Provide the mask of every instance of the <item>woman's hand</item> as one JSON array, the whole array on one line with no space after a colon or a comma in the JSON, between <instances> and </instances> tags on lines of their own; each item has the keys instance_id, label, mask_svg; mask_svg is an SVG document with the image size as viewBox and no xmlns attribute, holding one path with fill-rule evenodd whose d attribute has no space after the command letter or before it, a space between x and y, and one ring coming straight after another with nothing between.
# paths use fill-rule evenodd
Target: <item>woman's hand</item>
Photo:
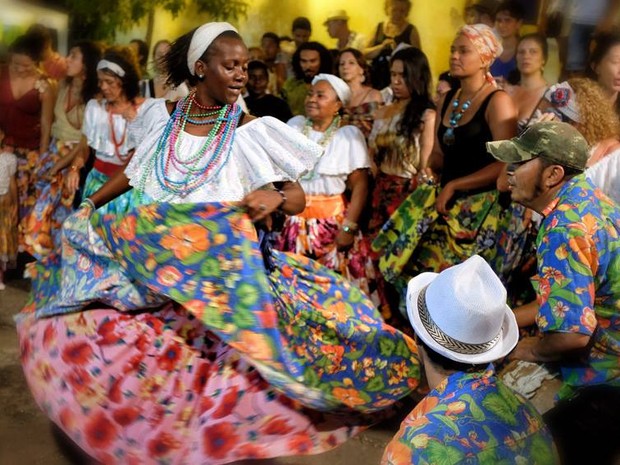
<instances>
[{"instance_id":1,"label":"woman's hand","mask_svg":"<svg viewBox=\"0 0 620 465\"><path fill-rule=\"evenodd\" d=\"M421 169L417 176L418 185L422 184L433 185L437 182L437 177L431 169L427 167Z\"/></svg>"},{"instance_id":2,"label":"woman's hand","mask_svg":"<svg viewBox=\"0 0 620 465\"><path fill-rule=\"evenodd\" d=\"M449 182L441 189L436 199L436 208L438 212L442 215L447 215L449 211L448 205L454 196L455 192L456 192L452 183Z\"/></svg>"},{"instance_id":3,"label":"woman's hand","mask_svg":"<svg viewBox=\"0 0 620 465\"><path fill-rule=\"evenodd\" d=\"M65 179L65 184L69 192L76 192L79 186L80 176L80 171L78 170L70 169Z\"/></svg>"},{"instance_id":4,"label":"woman's hand","mask_svg":"<svg viewBox=\"0 0 620 465\"><path fill-rule=\"evenodd\" d=\"M340 229L336 238L336 243L338 251L343 251L349 249L353 245L354 239L354 234L351 232L345 232L344 230Z\"/></svg>"},{"instance_id":5,"label":"woman's hand","mask_svg":"<svg viewBox=\"0 0 620 465\"><path fill-rule=\"evenodd\" d=\"M252 192L245 196L241 201L240 205L246 208L249 215L253 222L257 222L265 219L282 205L283 197L278 191L261 189Z\"/></svg>"}]
</instances>

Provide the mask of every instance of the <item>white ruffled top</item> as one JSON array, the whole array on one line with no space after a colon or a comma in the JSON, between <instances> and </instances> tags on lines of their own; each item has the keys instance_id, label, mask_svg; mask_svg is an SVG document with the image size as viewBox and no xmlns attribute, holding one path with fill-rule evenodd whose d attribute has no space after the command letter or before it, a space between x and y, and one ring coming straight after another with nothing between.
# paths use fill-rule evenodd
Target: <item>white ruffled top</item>
<instances>
[{"instance_id":1,"label":"white ruffled top","mask_svg":"<svg viewBox=\"0 0 620 465\"><path fill-rule=\"evenodd\" d=\"M340 195L346 190L346 181L349 175L356 170L370 167L370 160L366 143L363 133L356 126L348 125L337 129L311 174L299 180L299 182L307 195ZM289 120L287 124L301 133L305 123L305 116L296 116ZM315 142L319 142L325 134L311 129L309 135L309 139Z\"/></svg>"},{"instance_id":2,"label":"white ruffled top","mask_svg":"<svg viewBox=\"0 0 620 465\"><path fill-rule=\"evenodd\" d=\"M143 193L151 200L159 202L182 203L239 201L249 193L274 182L295 181L312 169L323 150L319 145L302 136L274 117L263 117L252 120L236 129L234 141L228 158L217 176L183 198L162 188L153 165L158 142L170 115L163 99L153 99L157 102L144 117L145 138L137 148L125 171L131 186L138 189L144 188ZM176 156L186 160L200 150L205 141L206 137L182 133ZM185 175L173 170L169 175L173 181L182 181Z\"/></svg>"},{"instance_id":3,"label":"white ruffled top","mask_svg":"<svg viewBox=\"0 0 620 465\"><path fill-rule=\"evenodd\" d=\"M86 105L82 127L82 132L86 138L90 147L94 149L97 158L110 164L121 165L126 161L118 157L115 153L111 132L108 112L106 108L106 100L91 99ZM135 149L144 136L144 116L153 104L155 99L147 99L138 107L136 117L131 121L127 121L121 114L112 114L112 124L116 140L120 141L126 128L126 135L123 143L119 148L119 154L124 158L130 150Z\"/></svg>"},{"instance_id":4,"label":"white ruffled top","mask_svg":"<svg viewBox=\"0 0 620 465\"><path fill-rule=\"evenodd\" d=\"M10 188L11 180L15 175L17 170L17 159L14 153L8 152L0 152L0 195L4 195L8 193Z\"/></svg>"},{"instance_id":5,"label":"white ruffled top","mask_svg":"<svg viewBox=\"0 0 620 465\"><path fill-rule=\"evenodd\" d=\"M609 197L620 205L620 149L617 149L590 167L586 171L586 176Z\"/></svg>"}]
</instances>

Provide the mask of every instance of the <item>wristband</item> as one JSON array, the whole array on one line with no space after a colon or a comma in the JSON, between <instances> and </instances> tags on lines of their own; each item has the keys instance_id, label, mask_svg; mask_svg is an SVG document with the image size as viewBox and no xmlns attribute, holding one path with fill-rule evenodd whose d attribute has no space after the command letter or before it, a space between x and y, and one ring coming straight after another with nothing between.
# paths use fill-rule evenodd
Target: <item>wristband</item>
<instances>
[{"instance_id":1,"label":"wristband","mask_svg":"<svg viewBox=\"0 0 620 465\"><path fill-rule=\"evenodd\" d=\"M277 191L281 197L281 201L277 208L277 210L282 211L282 209L287 200L287 197L283 190L277 190Z\"/></svg>"},{"instance_id":2,"label":"wristband","mask_svg":"<svg viewBox=\"0 0 620 465\"><path fill-rule=\"evenodd\" d=\"M96 210L96 208L94 202L89 198L85 198L81 203L81 205L83 205L85 204L89 206L94 210Z\"/></svg>"}]
</instances>

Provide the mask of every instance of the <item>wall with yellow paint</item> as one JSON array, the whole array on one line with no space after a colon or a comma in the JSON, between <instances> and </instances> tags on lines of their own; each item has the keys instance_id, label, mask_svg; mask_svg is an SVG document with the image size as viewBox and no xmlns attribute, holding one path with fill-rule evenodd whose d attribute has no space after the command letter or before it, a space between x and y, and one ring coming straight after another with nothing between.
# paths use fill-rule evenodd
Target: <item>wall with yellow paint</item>
<instances>
[{"instance_id":1,"label":"wall with yellow paint","mask_svg":"<svg viewBox=\"0 0 620 465\"><path fill-rule=\"evenodd\" d=\"M377 24L385 19L382 0L369 1L341 0L303 0L289 1L267 0L250 0L247 17L233 23L238 27L248 46L259 45L261 35L267 31L273 31L280 35L291 35L290 27L293 19L298 16L307 16L311 21L313 28L312 40L316 40L331 48L335 46L335 40L329 38L323 22L330 11L337 9L345 9L350 17L349 25L351 29L363 33L369 38L373 35ZM466 0L414 0L410 19L418 28L421 37L422 47L430 61L434 77L448 68L449 47L456 30L462 23L462 12ZM156 12L153 42L165 38L172 39L209 20L208 15L199 14L190 7L175 19L169 14L163 11ZM147 35L145 23L117 35L117 43L128 43L130 39Z\"/></svg>"}]
</instances>

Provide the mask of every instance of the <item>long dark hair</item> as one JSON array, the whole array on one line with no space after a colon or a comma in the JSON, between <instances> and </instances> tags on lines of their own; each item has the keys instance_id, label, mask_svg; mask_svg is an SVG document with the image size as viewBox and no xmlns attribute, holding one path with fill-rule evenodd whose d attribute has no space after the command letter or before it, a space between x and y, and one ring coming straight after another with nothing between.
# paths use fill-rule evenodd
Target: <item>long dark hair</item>
<instances>
[{"instance_id":1,"label":"long dark hair","mask_svg":"<svg viewBox=\"0 0 620 465\"><path fill-rule=\"evenodd\" d=\"M138 62L134 52L127 46L112 46L105 51L102 58L119 65L125 73L123 77L113 74L121 79L123 92L128 100L132 101L139 96L139 86L140 74Z\"/></svg>"},{"instance_id":2,"label":"long dark hair","mask_svg":"<svg viewBox=\"0 0 620 465\"><path fill-rule=\"evenodd\" d=\"M397 129L398 134L410 140L414 137L415 133L419 130L422 124L422 117L426 109L434 109L431 93L431 86L432 80L429 62L425 54L419 49L415 47L408 47L397 52L393 55L390 61L390 67L396 60L400 60L403 64L404 72L404 79L410 94L410 99L406 107L401 121Z\"/></svg>"},{"instance_id":3,"label":"long dark hair","mask_svg":"<svg viewBox=\"0 0 620 465\"><path fill-rule=\"evenodd\" d=\"M97 72L97 63L101 60L103 53L103 46L97 42L89 41L79 41L70 48L78 48L82 55L82 61L85 72L85 77L81 93L82 101L85 103L96 96L99 92ZM70 82L72 78L68 77L66 82Z\"/></svg>"},{"instance_id":4,"label":"long dark hair","mask_svg":"<svg viewBox=\"0 0 620 465\"><path fill-rule=\"evenodd\" d=\"M169 51L162 60L162 64L168 76L167 82L168 86L177 87L184 82L187 81L190 86L194 86L199 82L198 78L190 73L187 62L187 56L193 35L197 28L179 37L172 43ZM237 33L233 31L226 31L216 37L208 47L200 58L200 60L206 63L215 52L215 45L218 39L224 37L237 39L243 41L242 37Z\"/></svg>"},{"instance_id":5,"label":"long dark hair","mask_svg":"<svg viewBox=\"0 0 620 465\"><path fill-rule=\"evenodd\" d=\"M332 56L327 48L318 42L311 41L302 44L299 46L293 55L291 60L293 69L296 79L303 80L304 78L304 73L300 64L301 56L301 52L305 50L312 50L318 52L320 57L320 66L319 73L324 73L333 74L333 61Z\"/></svg>"}]
</instances>

